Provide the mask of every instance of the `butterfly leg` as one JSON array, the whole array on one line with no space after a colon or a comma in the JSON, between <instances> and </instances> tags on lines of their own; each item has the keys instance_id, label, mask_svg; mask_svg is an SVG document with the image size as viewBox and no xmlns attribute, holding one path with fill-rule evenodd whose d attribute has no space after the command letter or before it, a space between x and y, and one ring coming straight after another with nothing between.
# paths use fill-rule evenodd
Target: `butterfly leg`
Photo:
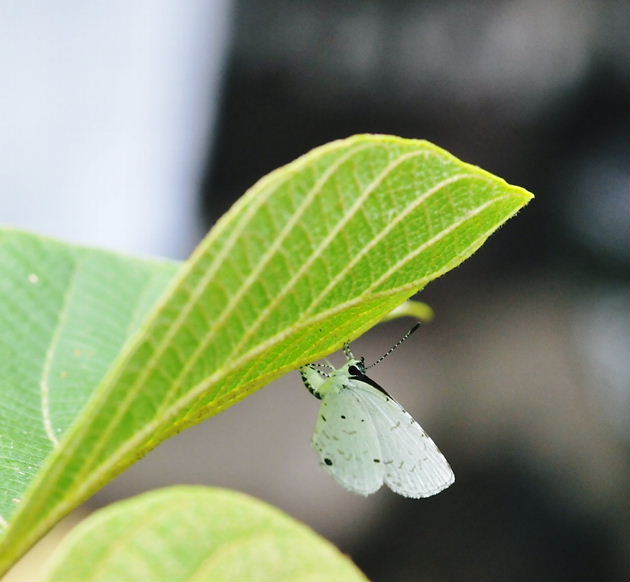
<instances>
[{"instance_id":1,"label":"butterfly leg","mask_svg":"<svg viewBox=\"0 0 630 582\"><path fill-rule=\"evenodd\" d=\"M312 363L308 365L314 369L318 374L324 378L330 378L330 373L323 370L325 369L334 372L335 368L328 362L324 363L326 364L320 363Z\"/></svg>"},{"instance_id":2,"label":"butterfly leg","mask_svg":"<svg viewBox=\"0 0 630 582\"><path fill-rule=\"evenodd\" d=\"M349 343L345 343L343 347L343 351L347 359L348 360L352 360L356 359L350 348Z\"/></svg>"}]
</instances>

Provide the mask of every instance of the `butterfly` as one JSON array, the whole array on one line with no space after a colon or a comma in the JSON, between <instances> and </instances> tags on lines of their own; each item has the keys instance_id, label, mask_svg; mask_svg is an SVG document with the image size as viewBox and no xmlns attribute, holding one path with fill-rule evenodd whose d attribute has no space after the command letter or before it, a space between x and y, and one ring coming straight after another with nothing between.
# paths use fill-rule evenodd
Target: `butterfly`
<instances>
[{"instance_id":1,"label":"butterfly","mask_svg":"<svg viewBox=\"0 0 630 582\"><path fill-rule=\"evenodd\" d=\"M418 328L418 323L385 354L370 366L366 366L363 357L357 360L347 344L343 347L347 362L338 369L330 364L309 364L300 368L301 377L308 390L322 401L312 441L323 467L342 486L352 492L366 496L377 491L384 483L393 491L405 497L420 498L436 494L454 483L454 474L445 458L433 441L407 411L380 386L366 375L366 370L383 360Z\"/></svg>"}]
</instances>

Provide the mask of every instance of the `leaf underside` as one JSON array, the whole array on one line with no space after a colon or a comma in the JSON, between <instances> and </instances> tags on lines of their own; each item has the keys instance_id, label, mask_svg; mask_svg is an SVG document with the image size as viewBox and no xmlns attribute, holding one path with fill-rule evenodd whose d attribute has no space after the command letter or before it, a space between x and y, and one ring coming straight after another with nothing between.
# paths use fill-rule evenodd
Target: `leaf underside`
<instances>
[{"instance_id":1,"label":"leaf underside","mask_svg":"<svg viewBox=\"0 0 630 582\"><path fill-rule=\"evenodd\" d=\"M258 181L219 222L180 269L172 263L134 259L9 231L0 234L0 265L10 281L2 286L0 356L2 390L8 394L0 404L3 425L1 470L11 476L0 509L9 526L0 549L0 572L60 518L164 439L234 404L258 388L290 370L328 354L364 332L432 280L459 264L479 247L493 231L528 202L532 195L423 141L364 135L334 142L317 149ZM153 310L143 319L161 291L167 288Z\"/></svg>"}]
</instances>

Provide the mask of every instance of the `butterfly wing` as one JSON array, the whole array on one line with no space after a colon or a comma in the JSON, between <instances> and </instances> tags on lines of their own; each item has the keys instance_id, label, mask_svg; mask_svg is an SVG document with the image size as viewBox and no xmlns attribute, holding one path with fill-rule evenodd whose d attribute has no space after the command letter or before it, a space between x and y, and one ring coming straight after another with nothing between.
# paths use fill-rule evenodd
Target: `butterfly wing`
<instances>
[{"instance_id":1,"label":"butterfly wing","mask_svg":"<svg viewBox=\"0 0 630 582\"><path fill-rule=\"evenodd\" d=\"M376 432L382 454L385 483L395 492L404 496L415 498L426 497L436 494L454 483L454 475L448 463L433 441L413 418L402 407L398 402L369 384L356 380L349 380L348 389L359 404L357 408L366 411Z\"/></svg>"},{"instance_id":2,"label":"butterfly wing","mask_svg":"<svg viewBox=\"0 0 630 582\"><path fill-rule=\"evenodd\" d=\"M322 466L345 488L361 495L367 495L376 491L382 486L385 472L381 459L381 446L377 432L369 414L361 400L353 391L342 386L337 390L332 391L325 396L322 402L312 442L313 446L319 455Z\"/></svg>"}]
</instances>

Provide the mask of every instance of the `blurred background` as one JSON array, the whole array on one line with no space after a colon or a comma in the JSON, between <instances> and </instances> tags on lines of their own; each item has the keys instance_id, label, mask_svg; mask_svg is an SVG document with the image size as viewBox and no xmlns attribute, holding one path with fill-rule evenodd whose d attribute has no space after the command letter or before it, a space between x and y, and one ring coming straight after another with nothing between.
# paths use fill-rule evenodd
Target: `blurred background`
<instances>
[{"instance_id":1,"label":"blurred background","mask_svg":"<svg viewBox=\"0 0 630 582\"><path fill-rule=\"evenodd\" d=\"M341 3L328 0L149 0L88 3L66 0L52 3L0 0L0 69L5 89L0 94L0 222L72 240L137 253L184 258L218 217L259 177L320 144L356 133L377 132L427 139L535 194L536 199L462 266L432 284L418 297L432 306L437 316L372 374L413 413L449 459L458 480L439 496L414 502L384 490L364 500L343 490L321 470L309 444L318 406L294 372L220 415L169 440L103 490L88 505L88 509L173 482L229 486L273 503L317 530L350 555L372 580L523 581L627 580L629 572L630 425L628 264L629 260L629 4L622 0L499 0L492 2L381 0ZM410 320L381 325L357 341L353 351L375 360L411 326Z\"/></svg>"}]
</instances>

